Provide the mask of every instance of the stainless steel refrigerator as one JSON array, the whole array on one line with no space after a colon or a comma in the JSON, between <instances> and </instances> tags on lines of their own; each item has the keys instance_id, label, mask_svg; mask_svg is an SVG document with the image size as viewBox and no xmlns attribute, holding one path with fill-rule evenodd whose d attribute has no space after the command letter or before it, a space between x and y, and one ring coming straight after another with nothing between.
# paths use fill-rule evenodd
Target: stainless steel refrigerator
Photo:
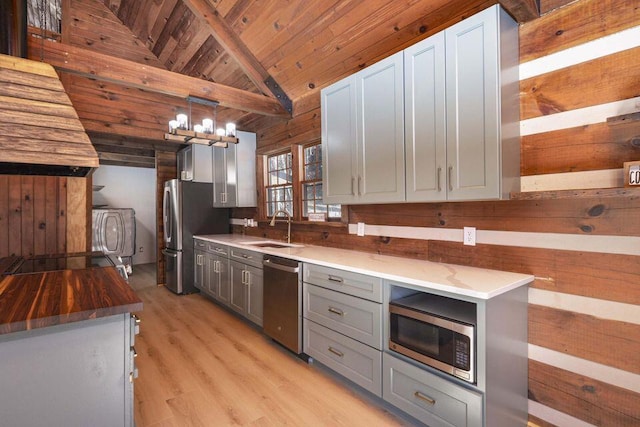
<instances>
[{"instance_id":1,"label":"stainless steel refrigerator","mask_svg":"<svg viewBox=\"0 0 640 427\"><path fill-rule=\"evenodd\" d=\"M189 294L197 291L194 285L194 273L193 236L207 234L228 234L230 229L229 210L222 208L213 208L213 191L211 183L203 183L174 180L164 182L163 204L164 252L166 287L178 294Z\"/></svg>"}]
</instances>

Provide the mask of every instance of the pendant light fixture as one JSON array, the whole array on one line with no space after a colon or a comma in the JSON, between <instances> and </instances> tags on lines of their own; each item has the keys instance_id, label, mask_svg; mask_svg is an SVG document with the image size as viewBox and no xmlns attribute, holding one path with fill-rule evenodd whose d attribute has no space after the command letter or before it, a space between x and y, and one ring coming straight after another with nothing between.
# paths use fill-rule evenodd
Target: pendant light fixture
<instances>
[{"instance_id":1,"label":"pendant light fixture","mask_svg":"<svg viewBox=\"0 0 640 427\"><path fill-rule=\"evenodd\" d=\"M164 139L168 141L184 144L194 144L211 145L226 148L229 143L237 144L239 141L236 135L236 127L234 123L227 123L225 128L216 128L217 110L218 102L191 96L186 98L188 104L189 110L188 114L181 113L176 116L176 119L169 121L169 132L164 134ZM191 118L191 104L194 103L213 107L214 115L213 119L207 118L203 119L201 124L193 124Z\"/></svg>"}]
</instances>

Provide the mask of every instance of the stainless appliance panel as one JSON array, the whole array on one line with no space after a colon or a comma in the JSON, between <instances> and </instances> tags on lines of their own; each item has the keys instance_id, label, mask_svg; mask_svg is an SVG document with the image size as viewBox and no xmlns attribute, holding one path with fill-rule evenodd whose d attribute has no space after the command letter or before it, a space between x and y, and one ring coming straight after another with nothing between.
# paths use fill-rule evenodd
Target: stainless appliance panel
<instances>
[{"instance_id":1,"label":"stainless appliance panel","mask_svg":"<svg viewBox=\"0 0 640 427\"><path fill-rule=\"evenodd\" d=\"M168 249L164 249L162 252L164 256L165 266L165 275L166 287L175 293L179 294L183 292L183 261L183 254L179 251L175 251Z\"/></svg>"},{"instance_id":2,"label":"stainless appliance panel","mask_svg":"<svg viewBox=\"0 0 640 427\"><path fill-rule=\"evenodd\" d=\"M301 263L293 260L266 255L263 262L263 329L265 334L297 354L302 354L302 294Z\"/></svg>"},{"instance_id":3,"label":"stainless appliance panel","mask_svg":"<svg viewBox=\"0 0 640 427\"><path fill-rule=\"evenodd\" d=\"M163 219L165 247L174 250L182 250L182 211L181 213L182 201L181 194L182 186L179 180L175 179L166 182L164 187L163 206Z\"/></svg>"}]
</instances>

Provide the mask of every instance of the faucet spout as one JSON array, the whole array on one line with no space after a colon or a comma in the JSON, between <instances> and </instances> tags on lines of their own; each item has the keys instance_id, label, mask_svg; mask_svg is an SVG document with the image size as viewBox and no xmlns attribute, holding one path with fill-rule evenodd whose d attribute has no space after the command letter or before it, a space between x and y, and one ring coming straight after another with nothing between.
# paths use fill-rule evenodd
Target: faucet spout
<instances>
[{"instance_id":1,"label":"faucet spout","mask_svg":"<svg viewBox=\"0 0 640 427\"><path fill-rule=\"evenodd\" d=\"M283 213L287 215L287 222L288 226L287 233L287 243L290 243L291 229L291 215L285 210L277 210L272 217L271 221L270 222L270 226L275 226L275 224L276 218L279 213Z\"/></svg>"}]
</instances>

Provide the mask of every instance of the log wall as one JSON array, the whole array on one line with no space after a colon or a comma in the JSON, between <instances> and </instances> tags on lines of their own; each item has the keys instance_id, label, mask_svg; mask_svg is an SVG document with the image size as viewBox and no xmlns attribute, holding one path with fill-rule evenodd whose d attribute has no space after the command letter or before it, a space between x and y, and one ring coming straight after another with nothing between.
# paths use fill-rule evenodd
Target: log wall
<instances>
[{"instance_id":1,"label":"log wall","mask_svg":"<svg viewBox=\"0 0 640 427\"><path fill-rule=\"evenodd\" d=\"M640 189L622 189L622 162L640 159L640 148L634 143L640 136L640 121L612 126L607 120L640 109L640 35L640 8L636 0L581 0L572 2L549 0L541 2L544 16L520 27L521 65L522 193L509 201L349 206L344 224L292 224L293 241L531 274L536 278L529 290L529 425L542 426L589 425L610 426L640 426L640 219ZM303 100L307 108L290 122L257 125L259 154L320 139L319 98ZM245 233L274 238L284 238L286 225L269 226L263 221L258 228L245 229ZM463 226L477 227L477 246L463 246L461 240ZM253 210L237 209L233 218L258 217ZM364 238L354 235L357 221L367 224Z\"/></svg>"}]
</instances>

